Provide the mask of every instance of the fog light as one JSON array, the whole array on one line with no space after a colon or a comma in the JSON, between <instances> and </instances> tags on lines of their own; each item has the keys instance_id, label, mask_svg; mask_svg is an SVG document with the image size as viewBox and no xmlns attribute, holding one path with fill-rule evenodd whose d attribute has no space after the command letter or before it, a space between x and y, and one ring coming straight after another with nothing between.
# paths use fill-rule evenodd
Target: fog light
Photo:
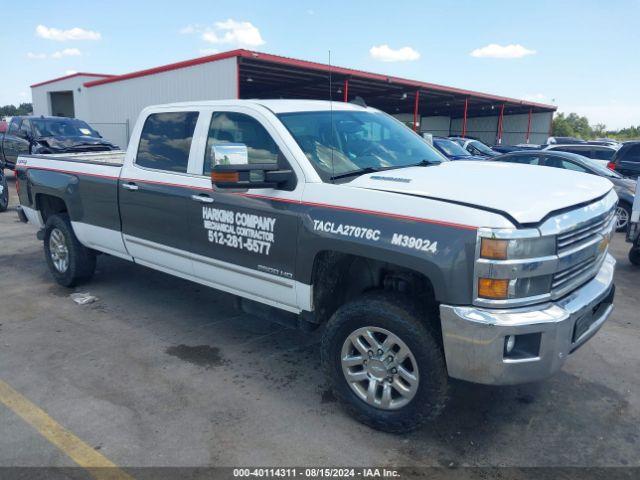
<instances>
[{"instance_id":1,"label":"fog light","mask_svg":"<svg viewBox=\"0 0 640 480\"><path fill-rule=\"evenodd\" d=\"M506 337L505 342L505 349L506 353L511 353L515 345L516 340L514 335L510 335Z\"/></svg>"}]
</instances>

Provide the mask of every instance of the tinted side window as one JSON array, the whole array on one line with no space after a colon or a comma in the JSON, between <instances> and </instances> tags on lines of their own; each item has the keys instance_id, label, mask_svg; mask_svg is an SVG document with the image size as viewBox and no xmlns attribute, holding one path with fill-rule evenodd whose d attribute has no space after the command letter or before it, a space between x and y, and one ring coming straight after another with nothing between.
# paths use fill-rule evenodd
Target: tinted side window
<instances>
[{"instance_id":1,"label":"tinted side window","mask_svg":"<svg viewBox=\"0 0 640 480\"><path fill-rule=\"evenodd\" d=\"M611 160L615 153L615 150L611 149L594 149L594 154L592 158L602 160Z\"/></svg>"},{"instance_id":2,"label":"tinted side window","mask_svg":"<svg viewBox=\"0 0 640 480\"><path fill-rule=\"evenodd\" d=\"M565 159L560 158L556 157L548 157L545 162L545 166L563 169L571 170L584 173L589 173L587 169L579 165Z\"/></svg>"},{"instance_id":3,"label":"tinted side window","mask_svg":"<svg viewBox=\"0 0 640 480\"><path fill-rule=\"evenodd\" d=\"M231 145L246 146L249 164L267 164L272 163L277 164L280 154L279 148L267 130L254 118L245 114L233 112L217 112L213 114L209 130L205 155L203 174L209 175L214 165L214 156L213 152L216 145Z\"/></svg>"},{"instance_id":4,"label":"tinted side window","mask_svg":"<svg viewBox=\"0 0 640 480\"><path fill-rule=\"evenodd\" d=\"M577 147L568 146L566 147L562 147L556 148L553 150L567 152L581 155L589 157L591 156L591 149L587 148Z\"/></svg>"},{"instance_id":5,"label":"tinted side window","mask_svg":"<svg viewBox=\"0 0 640 480\"><path fill-rule=\"evenodd\" d=\"M10 124L7 133L11 135L15 135L18 133L20 120L18 119L13 119Z\"/></svg>"},{"instance_id":6,"label":"tinted side window","mask_svg":"<svg viewBox=\"0 0 640 480\"><path fill-rule=\"evenodd\" d=\"M198 112L169 112L148 115L143 127L135 163L140 166L155 169L182 173L186 173L192 139L198 116Z\"/></svg>"},{"instance_id":7,"label":"tinted side window","mask_svg":"<svg viewBox=\"0 0 640 480\"><path fill-rule=\"evenodd\" d=\"M640 162L640 144L636 144L629 147L624 151L620 157L620 159L624 161L635 162Z\"/></svg>"}]
</instances>

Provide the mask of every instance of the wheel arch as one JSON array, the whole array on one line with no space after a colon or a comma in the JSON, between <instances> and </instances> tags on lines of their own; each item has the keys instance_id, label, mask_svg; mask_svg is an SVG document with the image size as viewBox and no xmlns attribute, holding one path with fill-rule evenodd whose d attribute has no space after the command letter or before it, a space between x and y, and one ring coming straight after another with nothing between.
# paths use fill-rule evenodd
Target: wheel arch
<instances>
[{"instance_id":1,"label":"wheel arch","mask_svg":"<svg viewBox=\"0 0 640 480\"><path fill-rule=\"evenodd\" d=\"M377 258L353 254L335 250L321 250L315 255L311 277L314 313L314 322L325 323L339 307L363 294L374 290L391 291L406 295L413 302L424 312L423 318L434 320L438 319L438 307L439 303L435 283L440 280L436 273L436 278L409 266L390 262ZM436 325L439 332L439 320Z\"/></svg>"}]
</instances>

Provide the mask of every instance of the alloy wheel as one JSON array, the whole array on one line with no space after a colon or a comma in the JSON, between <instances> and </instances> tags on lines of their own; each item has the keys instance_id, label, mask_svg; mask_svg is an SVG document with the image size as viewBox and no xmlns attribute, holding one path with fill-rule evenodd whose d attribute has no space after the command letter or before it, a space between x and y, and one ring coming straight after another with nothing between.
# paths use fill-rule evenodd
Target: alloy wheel
<instances>
[{"instance_id":1,"label":"alloy wheel","mask_svg":"<svg viewBox=\"0 0 640 480\"><path fill-rule=\"evenodd\" d=\"M50 233L49 242L49 246L50 256L54 266L58 272L62 273L66 272L69 266L69 252L64 235L58 228L54 228Z\"/></svg>"},{"instance_id":2,"label":"alloy wheel","mask_svg":"<svg viewBox=\"0 0 640 480\"><path fill-rule=\"evenodd\" d=\"M419 382L419 374L416 360L410 349L398 336L383 328L368 326L356 330L349 335L345 341L341 353L341 366L346 379L353 392L362 400L374 407L386 410L393 410L401 408L408 404L417 393Z\"/></svg>"}]
</instances>

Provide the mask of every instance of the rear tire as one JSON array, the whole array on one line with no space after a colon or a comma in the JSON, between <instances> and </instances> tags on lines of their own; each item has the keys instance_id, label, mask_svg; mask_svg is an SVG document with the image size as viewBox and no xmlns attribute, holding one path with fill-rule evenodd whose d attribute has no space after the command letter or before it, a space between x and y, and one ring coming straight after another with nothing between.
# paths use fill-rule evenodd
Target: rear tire
<instances>
[{"instance_id":1,"label":"rear tire","mask_svg":"<svg viewBox=\"0 0 640 480\"><path fill-rule=\"evenodd\" d=\"M1 178L2 176L2 192L0 195L0 212L3 212L7 210L9 202L9 189L7 181L5 176L0 173Z\"/></svg>"},{"instance_id":2,"label":"rear tire","mask_svg":"<svg viewBox=\"0 0 640 480\"><path fill-rule=\"evenodd\" d=\"M628 256L631 263L636 266L640 266L640 247L635 247L635 246L631 248L631 249Z\"/></svg>"},{"instance_id":3,"label":"rear tire","mask_svg":"<svg viewBox=\"0 0 640 480\"><path fill-rule=\"evenodd\" d=\"M422 318L408 297L391 293L378 292L362 296L338 309L327 324L322 340L321 352L324 371L331 385L335 397L339 399L351 415L361 422L375 429L393 433L400 433L414 430L437 417L443 410L448 399L448 379L443 352L436 333L428 327L428 318ZM371 338L371 333L374 338L365 344L360 343L362 339Z\"/></svg>"},{"instance_id":4,"label":"rear tire","mask_svg":"<svg viewBox=\"0 0 640 480\"><path fill-rule=\"evenodd\" d=\"M45 225L44 246L45 257L51 273L58 284L70 288L87 281L93 276L96 265L96 257L95 252L83 246L78 240L73 231L68 215L64 214L58 214L49 217Z\"/></svg>"}]
</instances>

